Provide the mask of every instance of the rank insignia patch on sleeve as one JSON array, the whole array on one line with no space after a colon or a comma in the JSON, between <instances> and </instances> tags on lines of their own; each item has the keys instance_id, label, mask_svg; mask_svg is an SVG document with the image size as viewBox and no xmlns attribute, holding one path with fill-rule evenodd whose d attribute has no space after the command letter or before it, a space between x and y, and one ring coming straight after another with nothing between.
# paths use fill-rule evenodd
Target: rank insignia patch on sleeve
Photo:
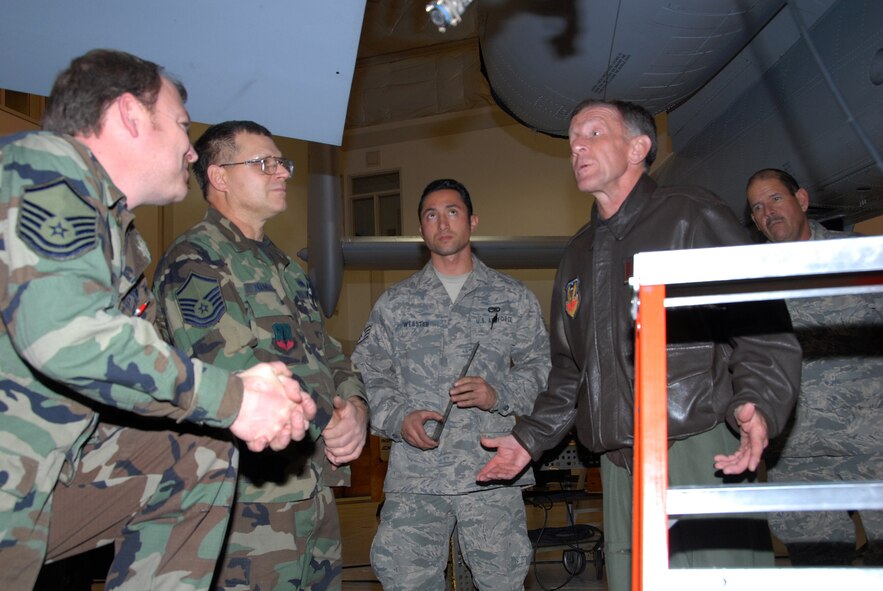
<instances>
[{"instance_id":1,"label":"rank insignia patch on sleeve","mask_svg":"<svg viewBox=\"0 0 883 591\"><path fill-rule=\"evenodd\" d=\"M63 260L75 258L95 247L97 243L97 213L94 207L83 200L63 179L48 186L32 187L26 191L22 199L17 225L17 233L20 239L40 256L57 260Z\"/></svg>"},{"instance_id":2,"label":"rank insignia patch on sleeve","mask_svg":"<svg viewBox=\"0 0 883 591\"><path fill-rule=\"evenodd\" d=\"M217 323L226 311L226 306L221 291L221 287L218 279L205 277L191 272L185 282L176 292L177 303L184 322L196 327L205 328L212 326Z\"/></svg>"}]
</instances>

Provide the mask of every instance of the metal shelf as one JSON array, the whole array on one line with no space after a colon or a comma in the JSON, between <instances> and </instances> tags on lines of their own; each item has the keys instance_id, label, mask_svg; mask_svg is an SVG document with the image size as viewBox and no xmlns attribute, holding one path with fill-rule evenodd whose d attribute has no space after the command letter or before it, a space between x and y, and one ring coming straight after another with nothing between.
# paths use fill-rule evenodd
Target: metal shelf
<instances>
[{"instance_id":1,"label":"metal shelf","mask_svg":"<svg viewBox=\"0 0 883 591\"><path fill-rule=\"evenodd\" d=\"M883 568L695 569L669 569L667 528L670 516L694 514L795 510L858 509L883 509L883 482L787 484L728 487L667 487L667 448L666 309L687 306L852 293L883 292L883 236L850 239L739 246L734 247L643 253L634 256L634 273L629 282L635 291L633 313L636 321L635 424L636 432L633 543L633 589L777 589L798 583L809 589L847 586L866 589L883 587Z\"/></svg>"},{"instance_id":2,"label":"metal shelf","mask_svg":"<svg viewBox=\"0 0 883 591\"><path fill-rule=\"evenodd\" d=\"M883 480L862 482L832 482L807 484L803 483L766 483L734 487L725 485L709 487L695 486L669 487L666 498L666 509L669 516L678 516L725 513L748 513L781 511L846 510L880 509L883 505Z\"/></svg>"}]
</instances>

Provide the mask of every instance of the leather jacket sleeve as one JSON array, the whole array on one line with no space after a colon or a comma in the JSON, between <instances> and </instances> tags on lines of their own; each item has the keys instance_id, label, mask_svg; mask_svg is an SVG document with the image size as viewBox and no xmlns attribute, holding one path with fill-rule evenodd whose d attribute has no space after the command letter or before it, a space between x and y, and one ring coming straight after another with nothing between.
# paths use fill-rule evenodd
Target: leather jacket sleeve
<instances>
[{"instance_id":1,"label":"leather jacket sleeve","mask_svg":"<svg viewBox=\"0 0 883 591\"><path fill-rule=\"evenodd\" d=\"M523 416L513 430L513 435L530 454L534 461L538 460L545 450L553 447L564 438L573 426L576 418L577 395L581 381L581 372L565 336L562 315L562 285L560 268L553 287L550 346L552 369L549 374L549 382L546 390L537 397L531 415Z\"/></svg>"}]
</instances>

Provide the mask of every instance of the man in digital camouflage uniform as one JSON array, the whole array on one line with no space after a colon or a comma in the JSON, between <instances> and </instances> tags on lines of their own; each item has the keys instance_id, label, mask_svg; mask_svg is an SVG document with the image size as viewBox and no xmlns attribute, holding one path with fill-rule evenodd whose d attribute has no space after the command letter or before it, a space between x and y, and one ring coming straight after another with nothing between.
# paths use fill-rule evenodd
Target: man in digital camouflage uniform
<instances>
[{"instance_id":1,"label":"man in digital camouflage uniform","mask_svg":"<svg viewBox=\"0 0 883 591\"><path fill-rule=\"evenodd\" d=\"M883 480L883 329L883 298L875 293L794 299L787 301L795 331L803 349L801 388L794 417L782 435L770 444L768 480L778 482L829 482L859 480ZM752 219L759 230L772 242L850 238L856 234L829 230L806 215L810 196L789 173L776 169L763 169L752 175L747 184L747 196ZM792 565L811 566L850 564L856 556L856 526L847 511L779 512L770 514L770 528L786 545ZM865 565L883 565L883 511L861 511L859 515L869 542L864 554Z\"/></svg>"},{"instance_id":2,"label":"man in digital camouflage uniform","mask_svg":"<svg viewBox=\"0 0 883 591\"><path fill-rule=\"evenodd\" d=\"M52 561L114 542L116 551L104 589L163 589L179 591L208 589L232 504L238 456L226 428L256 450L267 446L282 450L292 439L302 439L316 407L281 364L264 364L237 375L190 358L165 343L150 324L157 309L142 273L151 259L134 225L131 210L142 204L163 204L181 200L187 194L188 164L196 158L187 133L189 118L183 104L187 93L155 64L121 52L97 50L75 59L58 77L50 95L42 131L0 138L0 448L0 589L32 589L44 560Z\"/></svg>"},{"instance_id":3,"label":"man in digital camouflage uniform","mask_svg":"<svg viewBox=\"0 0 883 591\"><path fill-rule=\"evenodd\" d=\"M251 121L229 121L210 127L195 144L199 157L193 169L209 207L203 220L174 241L158 265L154 287L170 342L197 358L231 370L246 368L260 361L283 361L318 404L318 413L308 438L282 452L242 453L238 494L216 588L231 590L341 589L342 561L339 521L331 486L346 484L346 470L335 468L358 457L366 440L367 412L362 381L334 339L326 331L318 303L304 271L263 233L266 221L286 210L286 187L294 169L293 161L283 158L267 129Z\"/></svg>"},{"instance_id":4,"label":"man in digital camouflage uniform","mask_svg":"<svg viewBox=\"0 0 883 591\"><path fill-rule=\"evenodd\" d=\"M365 379L370 406L372 431L393 441L384 487L385 500L371 551L371 563L385 590L440 591L446 587L443 574L449 552L449 541L455 525L464 559L481 591L522 589L532 556L520 486L534 483L529 473L509 484L478 485L473 470L492 455L480 446L479 436L507 433L515 423L515 416L530 412L537 394L544 388L550 367L548 336L537 299L523 284L484 265L471 251L470 239L477 222L468 191L460 182L442 178L427 185L418 206L421 234L430 252L430 262L419 272L388 290L378 299L352 357ZM432 438L449 402L454 403L438 442ZM458 379L467 364L466 376ZM468 361L476 343L474 358Z\"/></svg>"}]
</instances>

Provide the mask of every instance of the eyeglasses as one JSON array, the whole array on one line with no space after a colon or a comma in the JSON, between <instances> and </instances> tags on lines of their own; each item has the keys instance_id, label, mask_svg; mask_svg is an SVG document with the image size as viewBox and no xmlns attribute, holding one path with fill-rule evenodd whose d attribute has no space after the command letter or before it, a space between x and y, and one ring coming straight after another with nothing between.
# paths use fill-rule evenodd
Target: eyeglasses
<instances>
[{"instance_id":1,"label":"eyeglasses","mask_svg":"<svg viewBox=\"0 0 883 591\"><path fill-rule=\"evenodd\" d=\"M290 177L293 177L294 171L294 163L292 160L279 157L268 156L263 158L248 160L239 162L219 164L218 166L223 167L238 165L260 164L262 174L271 175L275 174L279 166L284 167L288 172Z\"/></svg>"}]
</instances>

